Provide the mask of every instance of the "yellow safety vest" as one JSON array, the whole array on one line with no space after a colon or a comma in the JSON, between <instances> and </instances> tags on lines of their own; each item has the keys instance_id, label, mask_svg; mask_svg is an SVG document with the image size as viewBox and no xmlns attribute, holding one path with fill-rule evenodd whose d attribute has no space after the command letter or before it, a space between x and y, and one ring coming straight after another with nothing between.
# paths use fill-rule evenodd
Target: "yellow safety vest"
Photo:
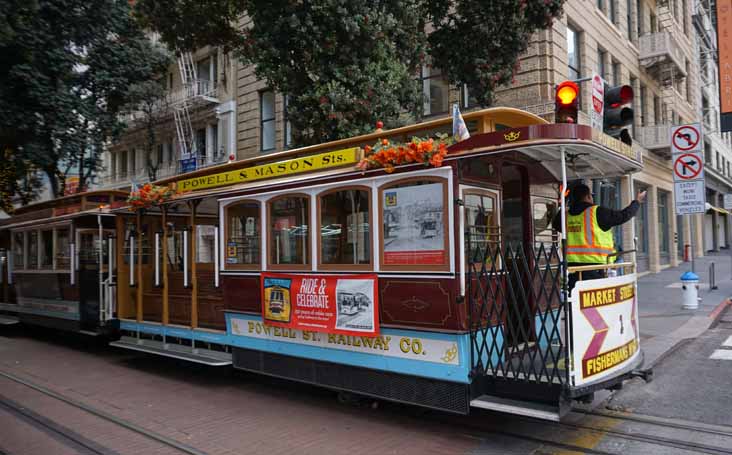
<instances>
[{"instance_id":1,"label":"yellow safety vest","mask_svg":"<svg viewBox=\"0 0 732 455\"><path fill-rule=\"evenodd\" d=\"M567 246L567 263L605 264L609 255L615 252L613 235L612 230L605 231L600 228L597 221L597 213L598 205L586 208L581 214L575 215L568 214L566 218L567 228L566 232Z\"/></svg>"}]
</instances>

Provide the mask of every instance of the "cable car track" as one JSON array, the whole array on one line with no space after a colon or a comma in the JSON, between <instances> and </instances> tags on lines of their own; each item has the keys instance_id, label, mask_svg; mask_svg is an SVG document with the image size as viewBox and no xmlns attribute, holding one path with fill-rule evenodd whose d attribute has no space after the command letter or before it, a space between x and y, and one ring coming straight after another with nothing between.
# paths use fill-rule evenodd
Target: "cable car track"
<instances>
[{"instance_id":1,"label":"cable car track","mask_svg":"<svg viewBox=\"0 0 732 455\"><path fill-rule=\"evenodd\" d=\"M45 387L4 371L0 371L0 377L10 380L50 397L91 414L105 421L109 422L184 453L191 455L207 455L207 453L155 432L146 429L133 423L53 391ZM17 416L22 416L26 421L31 420L38 429L54 433L65 440L71 446L84 448L84 453L108 455L114 452L82 437L74 432L58 425L5 399L0 394L0 409L4 409Z\"/></svg>"}]
</instances>

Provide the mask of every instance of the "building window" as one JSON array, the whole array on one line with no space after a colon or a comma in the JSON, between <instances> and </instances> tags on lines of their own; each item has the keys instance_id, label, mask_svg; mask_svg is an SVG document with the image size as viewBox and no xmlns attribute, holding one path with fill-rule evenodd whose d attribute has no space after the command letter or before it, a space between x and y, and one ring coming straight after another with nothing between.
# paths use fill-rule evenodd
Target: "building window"
<instances>
[{"instance_id":1,"label":"building window","mask_svg":"<svg viewBox=\"0 0 732 455\"><path fill-rule=\"evenodd\" d=\"M474 95L469 92L468 85L464 84L461 91L461 104L463 108L469 108L474 107L478 105L477 99Z\"/></svg>"},{"instance_id":2,"label":"building window","mask_svg":"<svg viewBox=\"0 0 732 455\"><path fill-rule=\"evenodd\" d=\"M202 128L195 131L195 148L194 150L195 154L191 156L191 158L196 157L206 157L206 128Z\"/></svg>"},{"instance_id":3,"label":"building window","mask_svg":"<svg viewBox=\"0 0 732 455\"><path fill-rule=\"evenodd\" d=\"M642 256L647 256L648 252L648 211L647 213L648 204L641 204L635 218L635 230L638 241L637 242L637 246L638 254ZM637 184L636 189L638 191L647 191L648 188Z\"/></svg>"},{"instance_id":4,"label":"building window","mask_svg":"<svg viewBox=\"0 0 732 455\"><path fill-rule=\"evenodd\" d=\"M605 64L607 52L603 50L600 48L598 48L598 65L597 70L599 75L604 79L606 79L606 66Z\"/></svg>"},{"instance_id":5,"label":"building window","mask_svg":"<svg viewBox=\"0 0 732 455\"><path fill-rule=\"evenodd\" d=\"M121 151L119 154L119 177L122 178L126 177L127 173L128 163L127 151Z\"/></svg>"},{"instance_id":6,"label":"building window","mask_svg":"<svg viewBox=\"0 0 732 455\"><path fill-rule=\"evenodd\" d=\"M299 196L287 196L275 199L269 202L269 223L270 231L268 248L271 267L306 269L310 263L309 208L309 197L305 195Z\"/></svg>"},{"instance_id":7,"label":"building window","mask_svg":"<svg viewBox=\"0 0 732 455\"><path fill-rule=\"evenodd\" d=\"M27 231L27 269L38 269L38 231Z\"/></svg>"},{"instance_id":8,"label":"building window","mask_svg":"<svg viewBox=\"0 0 732 455\"><path fill-rule=\"evenodd\" d=\"M597 0L597 7L599 10L604 12L604 0Z\"/></svg>"},{"instance_id":9,"label":"building window","mask_svg":"<svg viewBox=\"0 0 732 455\"><path fill-rule=\"evenodd\" d=\"M67 270L70 268L70 237L68 228L60 228L56 230L56 247L55 251L56 261L56 269Z\"/></svg>"},{"instance_id":10,"label":"building window","mask_svg":"<svg viewBox=\"0 0 732 455\"><path fill-rule=\"evenodd\" d=\"M647 89L644 85L641 85L640 88L639 106L640 124L642 126L646 126L647 122L646 113L646 108L645 110L646 105Z\"/></svg>"},{"instance_id":11,"label":"building window","mask_svg":"<svg viewBox=\"0 0 732 455\"><path fill-rule=\"evenodd\" d=\"M654 96L653 100L654 116L654 124L659 126L662 122L661 102L659 97L655 95Z\"/></svg>"},{"instance_id":12,"label":"building window","mask_svg":"<svg viewBox=\"0 0 732 455\"><path fill-rule=\"evenodd\" d=\"M43 230L40 237L41 243L41 258L40 269L53 269L54 249L53 230Z\"/></svg>"},{"instance_id":13,"label":"building window","mask_svg":"<svg viewBox=\"0 0 732 455\"><path fill-rule=\"evenodd\" d=\"M290 96L286 94L283 98L284 108L284 147L287 149L292 146L292 127L291 122L289 118L289 106Z\"/></svg>"},{"instance_id":14,"label":"building window","mask_svg":"<svg viewBox=\"0 0 732 455\"><path fill-rule=\"evenodd\" d=\"M25 260L24 262L25 254L25 232L13 232L13 242L12 246L13 252L13 264L14 268L21 269L25 268Z\"/></svg>"},{"instance_id":15,"label":"building window","mask_svg":"<svg viewBox=\"0 0 732 455\"><path fill-rule=\"evenodd\" d=\"M351 268L358 265L369 269L371 264L370 207L370 191L366 188L361 189L346 189L328 193L319 197L319 229L320 251L319 266L347 266Z\"/></svg>"},{"instance_id":16,"label":"building window","mask_svg":"<svg viewBox=\"0 0 732 455\"><path fill-rule=\"evenodd\" d=\"M447 215L447 190L445 178L421 178L404 180L382 186L379 192L382 229L380 243L382 269L443 270L449 270L448 254Z\"/></svg>"},{"instance_id":17,"label":"building window","mask_svg":"<svg viewBox=\"0 0 732 455\"><path fill-rule=\"evenodd\" d=\"M571 80L575 80L581 78L581 59L580 48L579 33L572 27L568 25L567 28L567 41L568 63L568 78Z\"/></svg>"},{"instance_id":18,"label":"building window","mask_svg":"<svg viewBox=\"0 0 732 455\"><path fill-rule=\"evenodd\" d=\"M243 201L227 207L226 212L226 230L225 234L226 242L226 264L238 268L258 268L261 261L261 226L260 203L253 201Z\"/></svg>"},{"instance_id":19,"label":"building window","mask_svg":"<svg viewBox=\"0 0 732 455\"><path fill-rule=\"evenodd\" d=\"M138 167L136 153L136 149L132 148L130 151L130 168L129 170L131 175L135 175L137 171Z\"/></svg>"},{"instance_id":20,"label":"building window","mask_svg":"<svg viewBox=\"0 0 732 455\"><path fill-rule=\"evenodd\" d=\"M683 29L685 34L688 35L689 33L688 21L687 10L687 0L682 0L682 7L681 14L683 22Z\"/></svg>"},{"instance_id":21,"label":"building window","mask_svg":"<svg viewBox=\"0 0 732 455\"><path fill-rule=\"evenodd\" d=\"M626 5L627 35L629 40L632 40L633 36L632 12L633 6L633 0L627 0Z\"/></svg>"},{"instance_id":22,"label":"building window","mask_svg":"<svg viewBox=\"0 0 732 455\"><path fill-rule=\"evenodd\" d=\"M620 65L618 62L614 61L612 63L612 70L613 86L615 86L620 85L621 81L621 76L620 71L621 73Z\"/></svg>"},{"instance_id":23,"label":"building window","mask_svg":"<svg viewBox=\"0 0 732 455\"><path fill-rule=\"evenodd\" d=\"M636 24L637 36L639 39L643 34L643 16L644 18L643 10L643 6L641 0L636 0L636 16L637 20Z\"/></svg>"},{"instance_id":24,"label":"building window","mask_svg":"<svg viewBox=\"0 0 732 455\"><path fill-rule=\"evenodd\" d=\"M638 87L638 81L636 77L631 76L629 80L629 84L633 89L635 92ZM639 112L638 107L638 103L635 97L633 97L633 99L631 103L632 108L634 112ZM638 118L634 116L633 128L637 128L639 119Z\"/></svg>"},{"instance_id":25,"label":"building window","mask_svg":"<svg viewBox=\"0 0 732 455\"><path fill-rule=\"evenodd\" d=\"M661 255L668 255L670 246L670 234L669 236L670 229L669 220L668 193L659 190L657 199L659 232L660 235L659 240L659 248Z\"/></svg>"},{"instance_id":26,"label":"building window","mask_svg":"<svg viewBox=\"0 0 732 455\"><path fill-rule=\"evenodd\" d=\"M275 95L273 91L260 92L260 123L261 151L267 151L274 150L276 141L275 140Z\"/></svg>"},{"instance_id":27,"label":"building window","mask_svg":"<svg viewBox=\"0 0 732 455\"><path fill-rule=\"evenodd\" d=\"M423 114L426 116L434 115L448 112L448 98L449 86L448 82L439 69L424 65L421 71L421 79L423 90L423 96L424 100L423 107Z\"/></svg>"},{"instance_id":28,"label":"building window","mask_svg":"<svg viewBox=\"0 0 732 455\"><path fill-rule=\"evenodd\" d=\"M616 24L616 8L615 1L617 0L608 0L608 17L610 21L614 24Z\"/></svg>"},{"instance_id":29,"label":"building window","mask_svg":"<svg viewBox=\"0 0 732 455\"><path fill-rule=\"evenodd\" d=\"M650 29L651 33L656 33L658 32L657 25L656 15L652 13L650 13L650 20L649 18L650 25Z\"/></svg>"}]
</instances>

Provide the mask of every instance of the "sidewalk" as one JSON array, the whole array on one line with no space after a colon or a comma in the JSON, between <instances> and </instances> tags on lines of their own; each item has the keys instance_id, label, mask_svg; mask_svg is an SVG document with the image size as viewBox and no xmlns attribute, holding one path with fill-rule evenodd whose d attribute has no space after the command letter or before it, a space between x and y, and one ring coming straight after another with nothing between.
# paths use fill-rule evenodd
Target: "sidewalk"
<instances>
[{"instance_id":1,"label":"sidewalk","mask_svg":"<svg viewBox=\"0 0 732 455\"><path fill-rule=\"evenodd\" d=\"M714 321L719 311L724 305L720 306L727 298L732 297L732 261L728 249L718 253L709 253L704 257L695 260L695 273L700 277L699 292L700 301L698 310L686 310L682 308L682 293L680 276L691 269L691 262L682 263L680 266L666 269L659 273L646 275L638 280L638 297L641 344L645 357L644 368L650 368L682 342L686 340L695 338L708 329ZM715 264L716 290L711 290L709 284L709 270L711 262Z\"/></svg>"}]
</instances>

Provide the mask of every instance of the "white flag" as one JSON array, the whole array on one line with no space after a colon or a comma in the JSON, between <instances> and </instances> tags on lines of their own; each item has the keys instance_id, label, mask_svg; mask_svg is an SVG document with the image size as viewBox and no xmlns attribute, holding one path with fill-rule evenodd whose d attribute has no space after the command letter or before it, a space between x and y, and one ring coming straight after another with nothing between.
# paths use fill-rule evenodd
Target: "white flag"
<instances>
[{"instance_id":1,"label":"white flag","mask_svg":"<svg viewBox=\"0 0 732 455\"><path fill-rule=\"evenodd\" d=\"M461 141L469 138L470 134L468 130L464 120L460 112L459 107L456 102L453 106L453 136L456 142L460 142Z\"/></svg>"}]
</instances>

